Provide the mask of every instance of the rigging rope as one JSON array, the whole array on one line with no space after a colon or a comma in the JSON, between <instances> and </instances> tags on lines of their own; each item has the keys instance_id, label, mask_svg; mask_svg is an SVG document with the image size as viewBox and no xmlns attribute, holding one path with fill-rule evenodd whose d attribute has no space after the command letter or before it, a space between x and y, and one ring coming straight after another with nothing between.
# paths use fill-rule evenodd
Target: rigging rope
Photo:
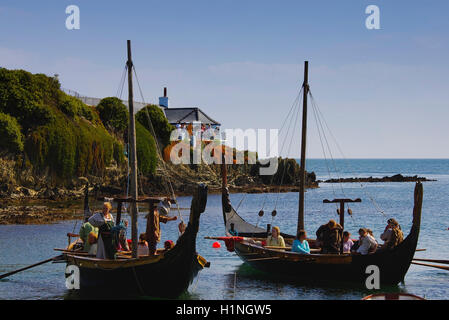
<instances>
[{"instance_id":1,"label":"rigging rope","mask_svg":"<svg viewBox=\"0 0 449 320\"><path fill-rule=\"evenodd\" d=\"M167 182L167 189L175 201L178 213L179 219L180 217L181 222L184 222L180 209L172 184L168 175L166 165L162 155L161 149L159 145L157 136L153 126L151 118L150 118L147 106L144 107L144 108L151 131L155 140L156 147L158 156L160 161L158 162L162 164L162 170L165 174L164 175L167 179L166 184ZM133 69L136 79L141 97L143 103L146 104L137 74L136 69L134 64Z\"/></svg>"},{"instance_id":2,"label":"rigging rope","mask_svg":"<svg viewBox=\"0 0 449 320\"><path fill-rule=\"evenodd\" d=\"M117 89L116 97L122 101L122 97L124 85L125 84L126 76L128 68L127 64L125 62L125 65L119 85ZM126 151L126 155L128 159L127 164L127 177L126 192L126 196L127 198L129 194L130 176L129 155L129 133L127 136ZM123 203L123 207L124 211L127 211L128 207L128 203ZM111 112L112 114L112 109Z\"/></svg>"},{"instance_id":3,"label":"rigging rope","mask_svg":"<svg viewBox=\"0 0 449 320\"><path fill-rule=\"evenodd\" d=\"M293 139L295 130L296 128L300 112L300 103L298 103L298 111L296 114L295 120L294 124L292 128L292 133L290 136L290 140L288 149L287 153L287 157L289 156L291 149ZM277 196L275 201L275 205L274 210L278 209L277 208L277 203L279 198L281 186L282 186L286 170L287 170L287 162L285 162L285 164L283 168L283 172L282 173L278 191ZM272 218L272 222L274 218L274 216L273 215Z\"/></svg>"},{"instance_id":4,"label":"rigging rope","mask_svg":"<svg viewBox=\"0 0 449 320\"><path fill-rule=\"evenodd\" d=\"M355 174L355 172L343 152L338 142L328 124L324 116L316 103L316 101L313 96L311 91L309 91L312 103L312 105L316 110L318 117L318 119L322 119L322 121L330 134L341 155L342 155L343 159L350 170L349 171ZM371 195L365 188L362 182L360 182L361 189L364 191L365 195L369 198L375 209L385 217L386 217L384 210L380 207ZM337 173L335 162L332 157L333 164L335 169ZM346 195L341 184L340 185L343 194ZM321 121L320 121L323 132L324 132L324 128L322 125ZM338 176L340 180L340 176L338 175ZM354 219L352 215L350 216Z\"/></svg>"},{"instance_id":5,"label":"rigging rope","mask_svg":"<svg viewBox=\"0 0 449 320\"><path fill-rule=\"evenodd\" d=\"M281 150L281 154L283 150L288 136L288 134L290 131L291 124L293 117L289 115L295 115L295 111L296 107L299 107L299 99L301 95L303 88L301 87L298 94L295 99L291 106L289 111L283 122L283 123L279 131L279 135L283 130L288 119L289 121L289 126L288 124L287 132L282 144ZM268 196L267 192L264 197L264 199L261 210L263 210ZM270 181L270 185L272 185L274 180L274 174L273 174ZM269 150L270 152L273 145L274 144L271 144Z\"/></svg>"}]
</instances>

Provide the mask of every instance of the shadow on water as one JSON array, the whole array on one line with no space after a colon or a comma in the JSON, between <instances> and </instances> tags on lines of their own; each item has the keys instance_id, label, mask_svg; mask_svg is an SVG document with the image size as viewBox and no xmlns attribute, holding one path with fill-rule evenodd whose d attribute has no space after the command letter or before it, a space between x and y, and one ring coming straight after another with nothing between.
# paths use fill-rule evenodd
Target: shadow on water
<instances>
[{"instance_id":1,"label":"shadow on water","mask_svg":"<svg viewBox=\"0 0 449 320\"><path fill-rule=\"evenodd\" d=\"M318 279L300 280L289 277L274 274L270 274L256 269L252 267L247 263L243 263L237 267L234 273L227 275L227 281L229 288L236 288L231 296L239 295L234 292L243 288L248 289L252 288L257 289L269 288L273 290L281 292L286 288L290 291L294 291L303 298L310 299L318 298L321 296L325 296L336 299L346 298L355 299L359 299L370 294L377 293L405 293L407 292L402 284L398 285L381 285L381 288L377 290L370 290L361 284L344 282L337 279L334 281L321 281Z\"/></svg>"}]
</instances>

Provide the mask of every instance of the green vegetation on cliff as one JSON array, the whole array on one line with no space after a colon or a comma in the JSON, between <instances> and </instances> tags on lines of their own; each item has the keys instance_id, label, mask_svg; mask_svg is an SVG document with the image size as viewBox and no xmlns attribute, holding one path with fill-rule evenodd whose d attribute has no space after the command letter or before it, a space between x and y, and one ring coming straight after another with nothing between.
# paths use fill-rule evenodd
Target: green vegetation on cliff
<instances>
[{"instance_id":1,"label":"green vegetation on cliff","mask_svg":"<svg viewBox=\"0 0 449 320\"><path fill-rule=\"evenodd\" d=\"M118 134L123 134L128 126L128 115L129 113L126 107L121 100L116 97L108 97L101 100L99 104L96 106L96 110L98 111L100 119L101 119L105 127L112 131L116 132Z\"/></svg>"},{"instance_id":2,"label":"green vegetation on cliff","mask_svg":"<svg viewBox=\"0 0 449 320\"><path fill-rule=\"evenodd\" d=\"M155 105L149 104L144 108L139 111L136 115L136 119L150 132L151 132L150 122L148 120L148 116L149 116L151 120L151 124L153 125L154 129L157 134L158 140L162 149L170 143L170 137L171 133L174 128L168 121L161 109L161 108ZM146 110L148 111L148 115L147 114Z\"/></svg>"},{"instance_id":3,"label":"green vegetation on cliff","mask_svg":"<svg viewBox=\"0 0 449 320\"><path fill-rule=\"evenodd\" d=\"M24 144L23 139L23 135L21 132L21 128L19 124L16 119L6 114L0 112L0 150L5 150L5 152L9 152L15 154L23 151Z\"/></svg>"},{"instance_id":4,"label":"green vegetation on cliff","mask_svg":"<svg viewBox=\"0 0 449 320\"><path fill-rule=\"evenodd\" d=\"M123 138L127 141L128 122L129 114L128 110L121 100L115 97L109 97L102 99L96 108L99 113L100 118L104 125L111 131ZM136 142L138 166L140 173L145 174L151 174L155 172L157 163L157 154L155 141L152 135L139 121L136 121ZM114 155L119 152L117 143L114 147Z\"/></svg>"},{"instance_id":5,"label":"green vegetation on cliff","mask_svg":"<svg viewBox=\"0 0 449 320\"><path fill-rule=\"evenodd\" d=\"M157 164L157 157L155 140L148 130L138 121L136 121L136 144L137 154L138 168L141 173L146 175L155 172Z\"/></svg>"},{"instance_id":6,"label":"green vegetation on cliff","mask_svg":"<svg viewBox=\"0 0 449 320\"><path fill-rule=\"evenodd\" d=\"M1 151L17 152L24 151L25 159L29 159L31 166L38 172L48 171L52 176L64 179L87 174L101 175L114 157L118 163L123 163L123 146L105 128L94 108L86 105L79 100L62 92L58 80L41 74L34 74L21 70L9 70L0 68L0 112L4 114L0 127L10 132L2 142L0 146ZM21 142L21 134L23 138L25 142Z\"/></svg>"}]
</instances>

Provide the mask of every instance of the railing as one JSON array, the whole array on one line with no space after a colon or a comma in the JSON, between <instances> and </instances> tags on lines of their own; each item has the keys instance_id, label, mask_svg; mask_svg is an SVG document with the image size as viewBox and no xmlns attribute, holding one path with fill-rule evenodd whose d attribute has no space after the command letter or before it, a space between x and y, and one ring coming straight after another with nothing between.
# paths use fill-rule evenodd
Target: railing
<instances>
[{"instance_id":1,"label":"railing","mask_svg":"<svg viewBox=\"0 0 449 320\"><path fill-rule=\"evenodd\" d=\"M88 105L95 106L99 104L102 99L99 98L89 97L82 95L75 91L69 89L63 88L60 89L66 93L66 94L70 95L79 99L84 103ZM146 106L147 104L140 102L138 102L134 101L134 108L135 110L139 110ZM122 100L123 103L127 106L128 106L128 101L126 100Z\"/></svg>"}]
</instances>

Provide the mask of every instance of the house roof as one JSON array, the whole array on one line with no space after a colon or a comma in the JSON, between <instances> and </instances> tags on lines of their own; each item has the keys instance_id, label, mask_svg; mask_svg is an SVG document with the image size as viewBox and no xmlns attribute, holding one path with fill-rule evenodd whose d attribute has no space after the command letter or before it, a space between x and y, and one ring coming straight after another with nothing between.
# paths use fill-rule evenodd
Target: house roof
<instances>
[{"instance_id":1,"label":"house roof","mask_svg":"<svg viewBox=\"0 0 449 320\"><path fill-rule=\"evenodd\" d=\"M167 118L169 123L173 124L180 123L191 123L195 121L199 121L202 123L207 124L220 125L220 123L214 120L207 115L200 109L196 107L191 108L164 108L163 111Z\"/></svg>"}]
</instances>

